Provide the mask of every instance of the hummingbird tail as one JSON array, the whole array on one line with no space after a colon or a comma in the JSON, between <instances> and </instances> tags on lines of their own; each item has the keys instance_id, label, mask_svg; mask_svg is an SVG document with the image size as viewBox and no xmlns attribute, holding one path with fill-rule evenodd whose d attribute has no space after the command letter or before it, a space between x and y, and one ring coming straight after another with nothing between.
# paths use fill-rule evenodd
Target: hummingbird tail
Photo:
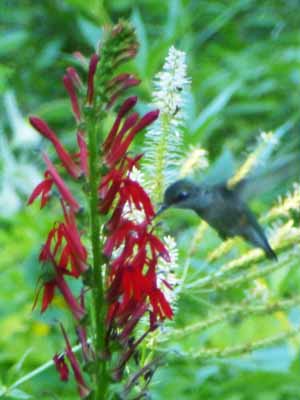
<instances>
[{"instance_id":1,"label":"hummingbird tail","mask_svg":"<svg viewBox=\"0 0 300 400\"><path fill-rule=\"evenodd\" d=\"M266 240L266 245L265 243L264 249L266 256L270 259L272 259L278 261L277 255L276 254L271 247L267 241Z\"/></svg>"},{"instance_id":2,"label":"hummingbird tail","mask_svg":"<svg viewBox=\"0 0 300 400\"><path fill-rule=\"evenodd\" d=\"M267 258L272 259L277 261L277 256L271 247L263 231L259 225L255 226L257 227L248 227L246 234L244 237L256 246L261 248L265 253L267 257Z\"/></svg>"}]
</instances>

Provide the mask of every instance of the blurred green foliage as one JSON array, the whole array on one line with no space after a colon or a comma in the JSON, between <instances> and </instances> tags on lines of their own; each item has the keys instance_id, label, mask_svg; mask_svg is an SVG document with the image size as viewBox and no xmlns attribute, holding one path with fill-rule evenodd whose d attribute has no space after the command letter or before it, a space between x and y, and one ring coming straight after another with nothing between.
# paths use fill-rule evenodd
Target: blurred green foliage
<instances>
[{"instance_id":1,"label":"blurred green foliage","mask_svg":"<svg viewBox=\"0 0 300 400\"><path fill-rule=\"evenodd\" d=\"M254 143L259 132L287 127L273 160L276 173L283 165L288 179L282 179L267 197L267 203L257 202L257 210L266 209L296 176L300 150L299 120L300 48L300 0L231 0L175 0L171 1L113 0L109 1L57 0L2 0L0 20L0 90L2 97L0 113L0 202L1 206L0 233L1 258L0 263L1 286L0 297L1 336L0 341L0 385L8 385L50 359L63 345L56 324L57 319L64 319L64 305L57 302L54 309L41 316L37 311L31 312L39 269L36 258L41 242L52 223L51 209L43 213L38 213L38 207L25 208L26 199L39 177L41 165L37 150L42 144L28 126L26 118L29 113L37 114L58 130L67 143L71 135L72 117L61 79L64 69L72 62L70 55L77 50L89 55L101 36L101 26L109 21L116 22L120 17L130 19L135 25L140 42L140 53L131 68L144 81L138 90L143 104L150 102L153 76L161 67L168 49L172 44L186 52L192 87L185 138L186 145L200 144L208 150L211 163L227 153L237 166ZM293 400L300 399L298 346L276 346L243 359L233 359L206 363L176 358L156 374L152 386L153 399L173 399L276 400ZM194 335L177 347L175 339L174 355L186 347L198 349L201 344L211 341L220 345L237 343L272 332L276 321L264 317L252 317L246 328L236 329L237 321L223 327L223 343L218 343L221 335L214 337L213 331L206 337ZM12 398L55 398L74 399L75 391L72 382L62 385L52 367L17 389ZM170 212L170 230L175 234L180 233L181 253L182 261L198 221L189 215ZM206 305L200 298L184 296L179 303L178 324L183 326L204 317ZM275 276L270 284L281 294L290 289L295 293L299 292L299 272L282 280ZM218 240L211 234L209 241L203 243L191 261L194 269L204 271L207 266L200 258L206 247L213 248ZM240 299L242 289L234 289L225 295ZM299 316L295 311L293 318L298 322Z\"/></svg>"}]
</instances>

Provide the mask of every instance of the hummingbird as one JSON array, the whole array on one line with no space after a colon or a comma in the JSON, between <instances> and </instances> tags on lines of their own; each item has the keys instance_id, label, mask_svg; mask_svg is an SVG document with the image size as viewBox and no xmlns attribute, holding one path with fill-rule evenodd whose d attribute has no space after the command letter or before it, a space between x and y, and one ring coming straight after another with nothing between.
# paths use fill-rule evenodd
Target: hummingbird
<instances>
[{"instance_id":1,"label":"hummingbird","mask_svg":"<svg viewBox=\"0 0 300 400\"><path fill-rule=\"evenodd\" d=\"M238 189L229 189L225 183L221 183L213 185L200 184L196 184L186 179L176 181L165 190L163 202L156 215L160 214L169 207L173 207L192 210L197 213L199 217L206 221L209 225L217 231L220 237L224 240L231 237L240 236L253 245L262 249L268 258L277 260L277 256L271 247L263 230L253 213L242 199Z\"/></svg>"}]
</instances>

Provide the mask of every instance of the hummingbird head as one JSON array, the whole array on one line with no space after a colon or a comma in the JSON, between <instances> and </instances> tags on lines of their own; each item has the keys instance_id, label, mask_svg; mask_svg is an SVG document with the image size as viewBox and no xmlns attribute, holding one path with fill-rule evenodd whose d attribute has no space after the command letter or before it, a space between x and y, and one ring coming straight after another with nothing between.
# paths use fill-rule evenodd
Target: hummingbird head
<instances>
[{"instance_id":1,"label":"hummingbird head","mask_svg":"<svg viewBox=\"0 0 300 400\"><path fill-rule=\"evenodd\" d=\"M180 208L193 209L195 200L199 194L199 187L195 184L188 180L183 179L178 181L177 181L169 186L166 190L164 194L164 199L162 204L156 215L158 215L168 208L174 206L172 207Z\"/></svg>"}]
</instances>

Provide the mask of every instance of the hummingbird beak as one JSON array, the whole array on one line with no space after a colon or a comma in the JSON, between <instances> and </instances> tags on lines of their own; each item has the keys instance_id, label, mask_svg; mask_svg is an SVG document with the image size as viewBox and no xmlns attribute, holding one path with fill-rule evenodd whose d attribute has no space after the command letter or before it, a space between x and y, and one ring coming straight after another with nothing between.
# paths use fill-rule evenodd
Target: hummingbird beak
<instances>
[{"instance_id":1,"label":"hummingbird beak","mask_svg":"<svg viewBox=\"0 0 300 400\"><path fill-rule=\"evenodd\" d=\"M156 213L154 217L155 218L168 208L168 206L164 204L162 204Z\"/></svg>"}]
</instances>

